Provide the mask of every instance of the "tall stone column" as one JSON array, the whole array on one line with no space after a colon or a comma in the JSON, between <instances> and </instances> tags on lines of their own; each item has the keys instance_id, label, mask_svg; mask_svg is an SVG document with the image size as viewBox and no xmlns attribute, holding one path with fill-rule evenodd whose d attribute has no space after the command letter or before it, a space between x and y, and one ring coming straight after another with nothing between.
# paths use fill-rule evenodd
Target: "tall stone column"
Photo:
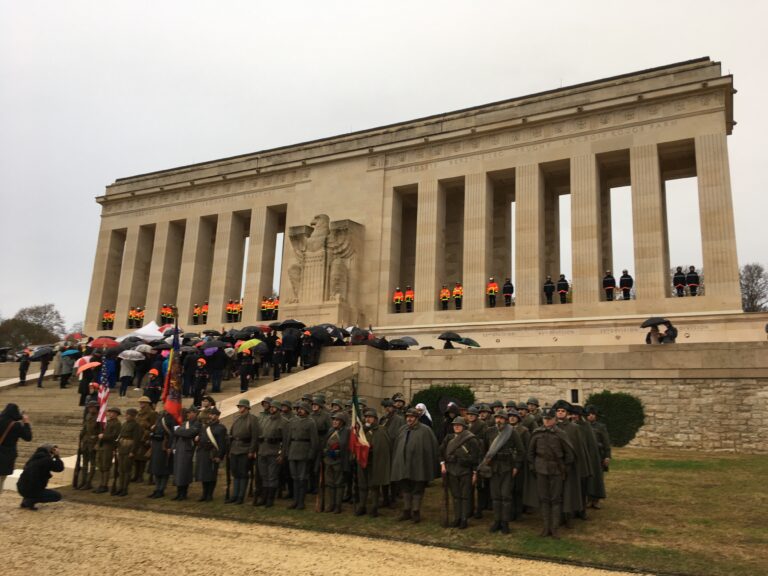
<instances>
[{"instance_id":1,"label":"tall stone column","mask_svg":"<svg viewBox=\"0 0 768 576\"><path fill-rule=\"evenodd\" d=\"M437 180L424 180L418 184L418 201L417 230L418 246L416 255L415 276L415 304L414 308L416 312L435 311L438 295L438 277L442 277L442 254L438 254L443 250L444 244L445 212L444 195Z\"/></svg>"},{"instance_id":2,"label":"tall stone column","mask_svg":"<svg viewBox=\"0 0 768 576\"><path fill-rule=\"evenodd\" d=\"M225 306L229 299L239 298L241 289L242 269L244 254L244 234L242 218L233 212L219 214L215 241L208 322L214 326L225 323L226 319L224 314Z\"/></svg>"},{"instance_id":3,"label":"tall stone column","mask_svg":"<svg viewBox=\"0 0 768 576\"><path fill-rule=\"evenodd\" d=\"M253 324L258 322L262 296L272 296L272 284L275 261L275 253L277 229L277 219L267 206L254 208L251 212L249 252L246 273L245 298L243 314L243 321L247 324Z\"/></svg>"},{"instance_id":4,"label":"tall stone column","mask_svg":"<svg viewBox=\"0 0 768 576\"><path fill-rule=\"evenodd\" d=\"M612 230L612 219L611 208L612 204L611 197L611 191L607 184L601 181L600 190L600 198L601 206L600 210L601 226L601 238L602 254L601 271L611 270L615 277L619 278L617 274L618 270L613 270L614 265L613 261ZM622 263L622 265L628 265L628 263Z\"/></svg>"},{"instance_id":5,"label":"tall stone column","mask_svg":"<svg viewBox=\"0 0 768 576\"><path fill-rule=\"evenodd\" d=\"M121 271L120 275L121 281L118 290L117 301L115 309L115 317L114 328L119 331L124 329L127 325L127 315L130 307L136 305L143 306L145 302L137 303L132 303L131 300L132 295L135 291L134 286L136 279L134 275L137 263L140 240L140 226L134 225L127 228Z\"/></svg>"},{"instance_id":6,"label":"tall stone column","mask_svg":"<svg viewBox=\"0 0 768 576\"><path fill-rule=\"evenodd\" d=\"M599 171L595 154L586 154L571 158L571 201L572 255L573 270L572 274L573 296L574 303L589 304L599 301L600 289L602 275L600 269L602 262L602 238L600 212L600 200Z\"/></svg>"},{"instance_id":7,"label":"tall stone column","mask_svg":"<svg viewBox=\"0 0 768 576\"><path fill-rule=\"evenodd\" d=\"M516 306L535 306L541 303L542 285L545 274L544 218L545 214L545 190L543 174L538 164L530 164L516 168L516 193L515 250L516 272Z\"/></svg>"},{"instance_id":8,"label":"tall stone column","mask_svg":"<svg viewBox=\"0 0 768 576\"><path fill-rule=\"evenodd\" d=\"M147 293L145 318L156 318L159 313L160 306L165 303L178 306L177 296L179 283L183 230L181 226L168 221L156 223L155 240L149 277L149 284ZM179 320L182 326L186 325L183 309L179 309L180 316Z\"/></svg>"},{"instance_id":9,"label":"tall stone column","mask_svg":"<svg viewBox=\"0 0 768 576\"><path fill-rule=\"evenodd\" d=\"M490 274L493 236L492 224L493 220L493 191L486 173L466 175L465 180L464 241L463 264L463 275L462 282L464 289L463 308L470 310L482 309L485 305L484 289L487 279Z\"/></svg>"},{"instance_id":10,"label":"tall stone column","mask_svg":"<svg viewBox=\"0 0 768 576\"><path fill-rule=\"evenodd\" d=\"M179 321L188 326L192 325L192 308L194 304L202 305L209 297L211 277L213 225L213 221L209 218L202 218L198 216L194 216L187 219L179 275L179 285L176 302L179 312Z\"/></svg>"},{"instance_id":11,"label":"tall stone column","mask_svg":"<svg viewBox=\"0 0 768 576\"><path fill-rule=\"evenodd\" d=\"M105 307L113 308L116 302L120 283L122 262L125 243L125 231L101 228L99 235L89 298L84 328L89 333L101 329L101 316Z\"/></svg>"},{"instance_id":12,"label":"tall stone column","mask_svg":"<svg viewBox=\"0 0 768 576\"><path fill-rule=\"evenodd\" d=\"M560 261L560 216L559 195L553 190L547 190L545 184L544 193L545 199L544 214L544 273L539 279L538 289L541 293L545 276L550 275L553 279L557 278L561 268ZM541 301L541 294L538 300Z\"/></svg>"},{"instance_id":13,"label":"tall stone column","mask_svg":"<svg viewBox=\"0 0 768 576\"><path fill-rule=\"evenodd\" d=\"M636 293L638 299L644 300L665 298L668 294L669 277L666 265L668 249L666 237L665 199L660 170L657 144L646 144L630 147L630 166L633 224Z\"/></svg>"},{"instance_id":14,"label":"tall stone column","mask_svg":"<svg viewBox=\"0 0 768 576\"><path fill-rule=\"evenodd\" d=\"M696 136L695 143L703 258L703 281L705 294L723 299L735 307L740 308L739 270L736 247L727 142L725 133Z\"/></svg>"}]
</instances>

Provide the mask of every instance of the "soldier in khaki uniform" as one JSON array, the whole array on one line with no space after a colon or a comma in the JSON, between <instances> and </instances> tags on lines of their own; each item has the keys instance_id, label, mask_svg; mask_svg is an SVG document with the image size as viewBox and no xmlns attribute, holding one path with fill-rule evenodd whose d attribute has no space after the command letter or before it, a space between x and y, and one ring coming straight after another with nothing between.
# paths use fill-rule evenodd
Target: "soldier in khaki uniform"
<instances>
[{"instance_id":1,"label":"soldier in khaki uniform","mask_svg":"<svg viewBox=\"0 0 768 576\"><path fill-rule=\"evenodd\" d=\"M156 412L152 406L150 398L146 396L143 396L138 399L139 409L135 419L141 430L141 438L134 450L134 473L132 481L137 482L142 482L145 468L150 457L151 439L150 437L152 429L157 422L158 416ZM154 483L150 474L146 482L148 486Z\"/></svg>"},{"instance_id":2,"label":"soldier in khaki uniform","mask_svg":"<svg viewBox=\"0 0 768 576\"><path fill-rule=\"evenodd\" d=\"M325 437L322 458L322 463L324 467L325 512L341 513L344 481L344 474L350 470L349 445L349 437L348 418L345 412L340 412L332 416L332 426Z\"/></svg>"},{"instance_id":3,"label":"soldier in khaki uniform","mask_svg":"<svg viewBox=\"0 0 768 576\"><path fill-rule=\"evenodd\" d=\"M81 479L76 479L76 489L83 490L91 490L96 466L96 453L101 427L97 420L99 406L98 401L89 401L86 405L87 412L85 416L79 438L81 457Z\"/></svg>"},{"instance_id":4,"label":"soldier in khaki uniform","mask_svg":"<svg viewBox=\"0 0 768 576\"><path fill-rule=\"evenodd\" d=\"M464 418L457 416L452 420L453 433L446 435L440 447L441 463L441 471L446 477L453 500L454 516L453 526L465 530L468 526L467 521L470 514L473 489L473 473L481 458L482 450L481 442L473 433L468 430Z\"/></svg>"},{"instance_id":5,"label":"soldier in khaki uniform","mask_svg":"<svg viewBox=\"0 0 768 576\"><path fill-rule=\"evenodd\" d=\"M117 456L119 479L117 489L114 495L127 497L131 471L132 471L137 448L140 447L143 436L143 431L136 419L139 412L134 408L130 408L126 410L126 419L121 428L119 436L117 440Z\"/></svg>"},{"instance_id":6,"label":"soldier in khaki uniform","mask_svg":"<svg viewBox=\"0 0 768 576\"><path fill-rule=\"evenodd\" d=\"M311 408L306 402L301 402L298 407L296 417L290 421L288 427L286 451L294 490L294 501L288 508L303 510L305 506L305 498L307 487L309 468L314 462L319 448L319 442L316 424L309 416Z\"/></svg>"},{"instance_id":7,"label":"soldier in khaki uniform","mask_svg":"<svg viewBox=\"0 0 768 576\"><path fill-rule=\"evenodd\" d=\"M258 418L250 412L250 402L246 399L242 399L237 403L238 411L230 430L230 448L229 453L231 473L234 481L234 488L230 497L225 503L243 504L247 489L252 461L256 458L258 451L258 441L260 433Z\"/></svg>"},{"instance_id":8,"label":"soldier in khaki uniform","mask_svg":"<svg viewBox=\"0 0 768 576\"><path fill-rule=\"evenodd\" d=\"M280 413L280 403L270 400L268 406L268 415L260 420L260 432L258 452L258 470L261 481L262 493L254 501L254 506L263 505L268 508L273 506L279 483L279 477L283 454L285 430L287 422Z\"/></svg>"},{"instance_id":9,"label":"soldier in khaki uniform","mask_svg":"<svg viewBox=\"0 0 768 576\"><path fill-rule=\"evenodd\" d=\"M536 429L532 435L527 453L528 464L536 473L536 489L543 522L542 537L551 536L557 539L561 516L565 475L568 468L574 461L575 455L573 449L564 432L558 428L554 410L548 408L543 414L544 425Z\"/></svg>"},{"instance_id":10,"label":"soldier in khaki uniform","mask_svg":"<svg viewBox=\"0 0 768 576\"><path fill-rule=\"evenodd\" d=\"M117 439L120 433L121 427L121 423L118 417L122 413L118 407L111 407L106 412L106 422L104 431L98 434L98 438L96 462L100 475L100 482L99 486L93 493L106 493L108 489L110 472L113 462L115 449L117 445Z\"/></svg>"},{"instance_id":11,"label":"soldier in khaki uniform","mask_svg":"<svg viewBox=\"0 0 768 576\"><path fill-rule=\"evenodd\" d=\"M488 484L485 479L481 477L477 477L473 491L477 493L477 503L473 494L470 500L471 516L477 519L482 519L482 512L487 506L490 500ZM487 428L487 423L479 417L480 413L478 405L472 405L466 410L465 417L468 430L477 437L480 441L482 449L484 450L484 440Z\"/></svg>"}]
</instances>

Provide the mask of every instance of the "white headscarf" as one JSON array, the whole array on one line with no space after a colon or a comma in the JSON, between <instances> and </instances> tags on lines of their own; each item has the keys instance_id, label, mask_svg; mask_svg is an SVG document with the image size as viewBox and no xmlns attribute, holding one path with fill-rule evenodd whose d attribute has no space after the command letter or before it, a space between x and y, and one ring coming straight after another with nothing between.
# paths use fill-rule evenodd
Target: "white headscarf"
<instances>
[{"instance_id":1,"label":"white headscarf","mask_svg":"<svg viewBox=\"0 0 768 576\"><path fill-rule=\"evenodd\" d=\"M426 406L422 403L419 403L414 407L418 410L428 418L430 422L434 422Z\"/></svg>"}]
</instances>

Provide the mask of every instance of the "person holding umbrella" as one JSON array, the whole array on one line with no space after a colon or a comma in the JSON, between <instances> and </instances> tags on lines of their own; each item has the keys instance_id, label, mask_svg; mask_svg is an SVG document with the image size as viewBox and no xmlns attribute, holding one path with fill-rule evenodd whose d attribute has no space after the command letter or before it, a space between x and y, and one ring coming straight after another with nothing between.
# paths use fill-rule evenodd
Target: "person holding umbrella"
<instances>
[{"instance_id":1,"label":"person holding umbrella","mask_svg":"<svg viewBox=\"0 0 768 576\"><path fill-rule=\"evenodd\" d=\"M19 386L23 386L26 385L26 375L29 369L30 363L30 353L28 349L24 349L24 350L19 361Z\"/></svg>"}]
</instances>

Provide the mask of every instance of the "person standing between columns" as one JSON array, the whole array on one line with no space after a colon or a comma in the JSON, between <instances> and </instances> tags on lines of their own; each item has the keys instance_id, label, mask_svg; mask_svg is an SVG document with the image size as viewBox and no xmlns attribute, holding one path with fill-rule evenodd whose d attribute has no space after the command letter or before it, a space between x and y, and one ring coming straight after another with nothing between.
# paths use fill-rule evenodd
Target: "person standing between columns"
<instances>
[{"instance_id":1,"label":"person standing between columns","mask_svg":"<svg viewBox=\"0 0 768 576\"><path fill-rule=\"evenodd\" d=\"M415 293L411 286L407 285L404 296L405 303L406 309L406 313L410 313L413 312L413 308L415 297Z\"/></svg>"},{"instance_id":2,"label":"person standing between columns","mask_svg":"<svg viewBox=\"0 0 768 576\"><path fill-rule=\"evenodd\" d=\"M399 286L394 289L392 300L394 305L395 313L400 313L401 311L402 303L404 298L404 294Z\"/></svg>"},{"instance_id":3,"label":"person standing between columns","mask_svg":"<svg viewBox=\"0 0 768 576\"><path fill-rule=\"evenodd\" d=\"M619 282L619 286L622 292L623 300L628 301L630 300L631 292L634 282L632 276L628 274L628 270L624 269L620 278Z\"/></svg>"},{"instance_id":4,"label":"person standing between columns","mask_svg":"<svg viewBox=\"0 0 768 576\"><path fill-rule=\"evenodd\" d=\"M602 282L603 289L606 297L606 301L614 301L614 292L616 288L616 281L610 270L606 270L606 272Z\"/></svg>"},{"instance_id":5,"label":"person standing between columns","mask_svg":"<svg viewBox=\"0 0 768 576\"><path fill-rule=\"evenodd\" d=\"M137 307L136 312L136 320L137 328L141 328L143 325L144 320L145 316L145 313L142 307Z\"/></svg>"},{"instance_id":6,"label":"person standing between columns","mask_svg":"<svg viewBox=\"0 0 768 576\"><path fill-rule=\"evenodd\" d=\"M260 319L263 321L267 320L267 298L266 296L262 296L262 298L260 306Z\"/></svg>"},{"instance_id":7,"label":"person standing between columns","mask_svg":"<svg viewBox=\"0 0 768 576\"><path fill-rule=\"evenodd\" d=\"M130 307L127 318L127 325L129 329L134 328L135 316L135 309L134 307Z\"/></svg>"},{"instance_id":8,"label":"person standing between columns","mask_svg":"<svg viewBox=\"0 0 768 576\"><path fill-rule=\"evenodd\" d=\"M675 289L677 297L685 297L685 286L686 274L682 271L682 267L678 266L675 273L673 277L673 285Z\"/></svg>"},{"instance_id":9,"label":"person standing between columns","mask_svg":"<svg viewBox=\"0 0 768 576\"><path fill-rule=\"evenodd\" d=\"M499 292L499 288L498 284L495 280L494 277L490 277L486 287L486 294L488 298L489 307L494 308L496 303L496 296Z\"/></svg>"},{"instance_id":10,"label":"person standing between columns","mask_svg":"<svg viewBox=\"0 0 768 576\"><path fill-rule=\"evenodd\" d=\"M193 323L194 325L198 325L201 311L201 307L197 304L193 304L193 311L192 315L193 319Z\"/></svg>"},{"instance_id":11,"label":"person standing between columns","mask_svg":"<svg viewBox=\"0 0 768 576\"><path fill-rule=\"evenodd\" d=\"M693 297L697 296L698 289L700 284L700 279L698 274L696 271L695 266L690 266L685 278L685 282L687 286L689 291L689 295Z\"/></svg>"},{"instance_id":12,"label":"person standing between columns","mask_svg":"<svg viewBox=\"0 0 768 576\"><path fill-rule=\"evenodd\" d=\"M545 295L546 299L546 304L550 305L553 304L553 295L555 291L555 285L552 280L551 276L547 276L545 282L543 286L543 291Z\"/></svg>"},{"instance_id":13,"label":"person standing between columns","mask_svg":"<svg viewBox=\"0 0 768 576\"><path fill-rule=\"evenodd\" d=\"M273 319L276 320L278 319L279 309L279 295L275 295L274 300Z\"/></svg>"},{"instance_id":14,"label":"person standing between columns","mask_svg":"<svg viewBox=\"0 0 768 576\"><path fill-rule=\"evenodd\" d=\"M201 308L201 314L202 324L207 324L207 320L209 307L208 301L205 301L202 307Z\"/></svg>"},{"instance_id":15,"label":"person standing between columns","mask_svg":"<svg viewBox=\"0 0 768 576\"><path fill-rule=\"evenodd\" d=\"M567 303L567 297L570 287L568 282L564 274L560 274L560 276L556 287L558 292L560 296L560 303L563 304Z\"/></svg>"},{"instance_id":16,"label":"person standing between columns","mask_svg":"<svg viewBox=\"0 0 768 576\"><path fill-rule=\"evenodd\" d=\"M504 299L506 308L512 306L512 299L514 292L514 287L511 281L511 278L506 278L506 279L502 287L502 292Z\"/></svg>"},{"instance_id":17,"label":"person standing between columns","mask_svg":"<svg viewBox=\"0 0 768 576\"><path fill-rule=\"evenodd\" d=\"M456 282L452 293L456 310L461 310L462 306L463 294L463 288L461 282Z\"/></svg>"},{"instance_id":18,"label":"person standing between columns","mask_svg":"<svg viewBox=\"0 0 768 576\"><path fill-rule=\"evenodd\" d=\"M102 315L101 324L101 328L102 330L106 330L108 329L109 321L109 310L105 309Z\"/></svg>"},{"instance_id":19,"label":"person standing between columns","mask_svg":"<svg viewBox=\"0 0 768 576\"><path fill-rule=\"evenodd\" d=\"M267 301L267 319L270 320L274 320L275 318L274 312L275 308L274 299L273 297L269 297Z\"/></svg>"},{"instance_id":20,"label":"person standing between columns","mask_svg":"<svg viewBox=\"0 0 768 576\"><path fill-rule=\"evenodd\" d=\"M225 307L226 319L227 322L232 322L233 308L233 301L231 298L226 305Z\"/></svg>"},{"instance_id":21,"label":"person standing between columns","mask_svg":"<svg viewBox=\"0 0 768 576\"><path fill-rule=\"evenodd\" d=\"M448 310L448 304L451 297L451 292L448 288L446 284L443 284L439 294L439 298L441 305L441 310Z\"/></svg>"}]
</instances>

